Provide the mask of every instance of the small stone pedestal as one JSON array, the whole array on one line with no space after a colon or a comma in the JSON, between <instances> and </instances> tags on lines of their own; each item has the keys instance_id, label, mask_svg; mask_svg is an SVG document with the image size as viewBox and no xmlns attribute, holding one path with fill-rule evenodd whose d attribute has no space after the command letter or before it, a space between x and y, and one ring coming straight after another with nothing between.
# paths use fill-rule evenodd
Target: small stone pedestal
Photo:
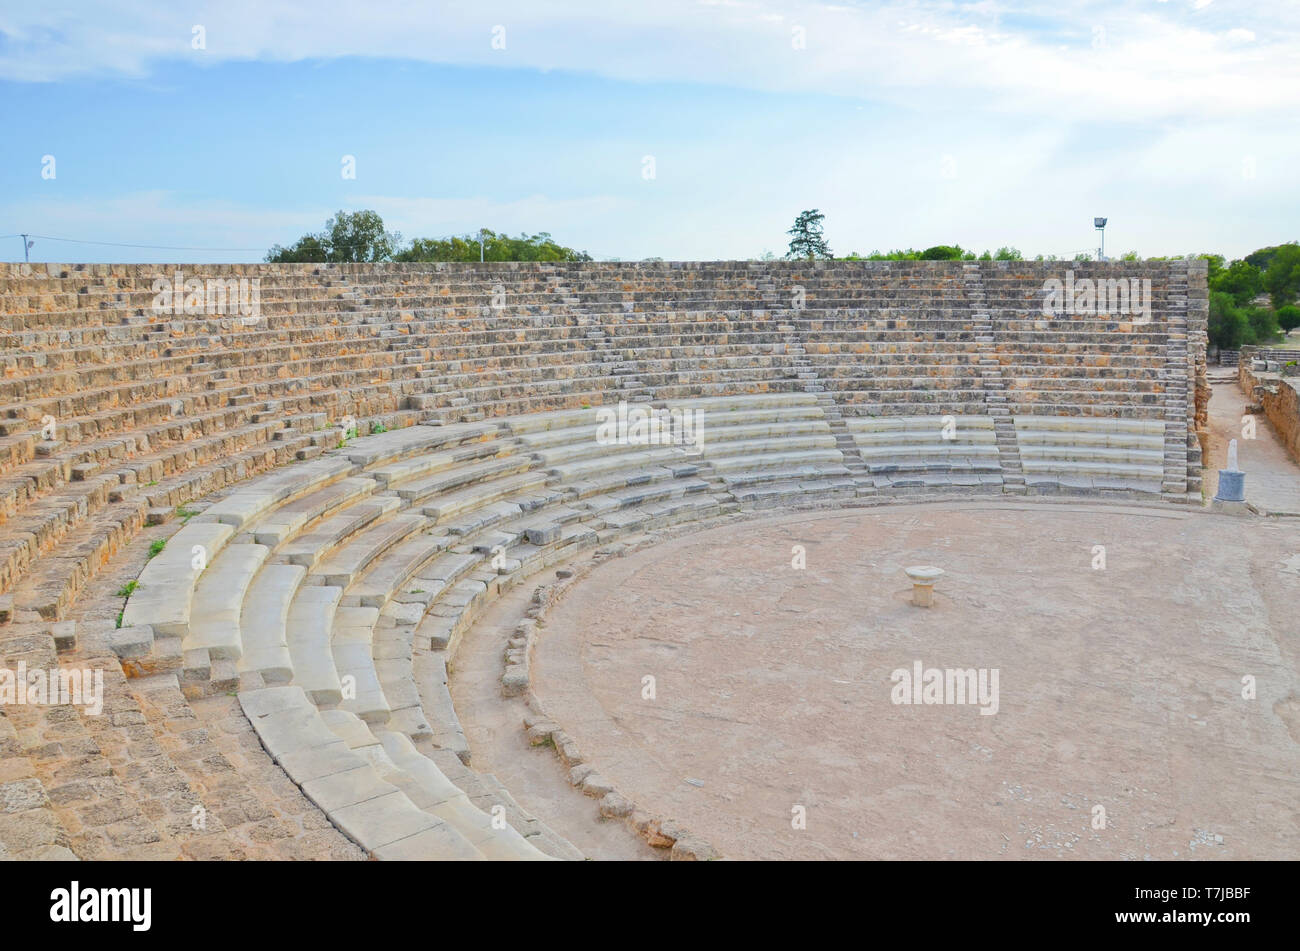
<instances>
[{"instance_id":1,"label":"small stone pedestal","mask_svg":"<svg viewBox=\"0 0 1300 951\"><path fill-rule=\"evenodd\" d=\"M1218 489L1212 501L1213 510L1230 514L1246 514L1248 510L1245 499L1244 483L1245 473L1237 467L1237 444L1235 439L1229 442L1227 468L1218 471Z\"/></svg>"},{"instance_id":2,"label":"small stone pedestal","mask_svg":"<svg viewBox=\"0 0 1300 951\"><path fill-rule=\"evenodd\" d=\"M913 566L905 569L905 573L913 583L913 593L912 602L916 607L930 608L933 604L933 590L935 582L945 573L942 569L932 566Z\"/></svg>"},{"instance_id":3,"label":"small stone pedestal","mask_svg":"<svg viewBox=\"0 0 1300 951\"><path fill-rule=\"evenodd\" d=\"M1218 490L1214 498L1219 501L1236 502L1245 502L1244 481L1245 472L1237 470L1219 470Z\"/></svg>"}]
</instances>

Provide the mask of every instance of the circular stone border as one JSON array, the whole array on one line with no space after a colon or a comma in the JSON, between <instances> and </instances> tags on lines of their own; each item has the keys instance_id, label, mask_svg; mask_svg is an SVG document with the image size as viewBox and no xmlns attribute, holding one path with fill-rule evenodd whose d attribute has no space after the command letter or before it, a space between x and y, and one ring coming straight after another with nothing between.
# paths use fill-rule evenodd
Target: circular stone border
<instances>
[{"instance_id":1,"label":"circular stone border","mask_svg":"<svg viewBox=\"0 0 1300 951\"><path fill-rule=\"evenodd\" d=\"M530 657L545 629L547 613L596 568L604 562L656 546L668 540L741 522L778 515L772 510L753 510L725 513L694 522L681 523L581 552L553 570L556 580L535 585L528 607L508 638L502 682L502 696L523 698L529 711L522 720L530 746L552 748L566 772L570 785L597 801L601 818L621 821L652 849L667 850L670 861L715 861L725 857L703 837L671 818L650 814L620 792L598 772L559 723L549 717L532 688ZM799 509L808 513L836 511L846 506L810 506Z\"/></svg>"},{"instance_id":2,"label":"circular stone border","mask_svg":"<svg viewBox=\"0 0 1300 951\"><path fill-rule=\"evenodd\" d=\"M1189 504L1171 506L1168 501L1104 498L1064 494L1030 499L982 496L963 493L938 493L819 501L804 505L751 507L720 513L698 521L676 523L575 552L569 559L543 569L520 584L528 584L553 572L553 579L534 584L530 602L508 637L503 653L502 696L523 699L528 710L522 724L531 747L551 747L566 772L569 785L598 801L601 818L620 821L652 849L668 851L669 860L704 861L727 859L708 839L672 818L653 814L620 792L598 770L559 723L549 715L533 689L531 662L533 652L546 632L547 614L596 568L608 560L637 553L670 540L739 523L784 518L793 515L816 516L870 509L962 503L1024 511L1078 507L1150 509L1152 513L1217 514L1209 506ZM910 589L899 596L910 601Z\"/></svg>"}]
</instances>

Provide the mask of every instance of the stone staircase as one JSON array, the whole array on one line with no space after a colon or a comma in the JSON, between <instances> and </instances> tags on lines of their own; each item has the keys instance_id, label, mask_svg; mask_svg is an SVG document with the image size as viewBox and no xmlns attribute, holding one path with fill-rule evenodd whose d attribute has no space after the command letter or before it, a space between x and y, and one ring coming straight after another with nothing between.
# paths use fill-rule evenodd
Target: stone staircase
<instances>
[{"instance_id":1,"label":"stone staircase","mask_svg":"<svg viewBox=\"0 0 1300 951\"><path fill-rule=\"evenodd\" d=\"M963 277L966 295L971 305L971 315L982 384L986 394L986 412L993 418L1002 471L1003 493L1011 495L1023 495L1027 493L1020 460L1016 434L1005 395L1006 383L994 346L996 332L992 316L989 312L980 264L963 264Z\"/></svg>"},{"instance_id":2,"label":"stone staircase","mask_svg":"<svg viewBox=\"0 0 1300 951\"><path fill-rule=\"evenodd\" d=\"M788 358L790 376L804 392L816 394L817 403L830 427L849 473L858 487L858 495L875 495L869 471L858 453L857 448L845 424L843 415L837 402L821 383L817 371L808 357L797 326L791 323L780 323L776 329L782 334L782 350ZM774 285L767 283L759 285L766 301L775 304L779 301Z\"/></svg>"}]
</instances>

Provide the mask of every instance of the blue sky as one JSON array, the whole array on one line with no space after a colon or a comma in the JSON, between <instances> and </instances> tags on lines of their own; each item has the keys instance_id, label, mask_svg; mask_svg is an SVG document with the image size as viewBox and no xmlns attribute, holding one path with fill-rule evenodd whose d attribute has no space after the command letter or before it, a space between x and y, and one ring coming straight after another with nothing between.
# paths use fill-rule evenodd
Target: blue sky
<instances>
[{"instance_id":1,"label":"blue sky","mask_svg":"<svg viewBox=\"0 0 1300 951\"><path fill-rule=\"evenodd\" d=\"M1109 0L823 3L711 0L345 4L253 2L178 5L91 1L0 12L0 236L20 232L107 242L246 250L180 251L36 241L34 261L259 261L263 249L317 229L337 209L375 208L408 239L474 230L542 231L600 258L739 259L784 250L786 230L800 209L821 208L832 248L841 253L944 243L1070 255L1093 246L1092 216L1109 216L1108 250L1163 254L1212 249L1233 255L1300 236L1300 5L1291 0ZM20 240L0 237L0 259L22 258ZM356 179L342 178L342 158L355 156ZM54 178L41 177L45 155L54 157Z\"/></svg>"}]
</instances>

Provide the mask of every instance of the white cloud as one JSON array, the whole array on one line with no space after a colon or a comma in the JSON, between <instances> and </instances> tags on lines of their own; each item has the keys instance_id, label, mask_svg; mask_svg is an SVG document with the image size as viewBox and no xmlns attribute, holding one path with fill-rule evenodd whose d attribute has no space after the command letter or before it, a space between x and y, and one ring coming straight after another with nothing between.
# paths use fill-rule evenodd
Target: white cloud
<instances>
[{"instance_id":1,"label":"white cloud","mask_svg":"<svg viewBox=\"0 0 1300 951\"><path fill-rule=\"evenodd\" d=\"M846 98L844 126L818 126L816 145L777 137L738 163L737 142L695 134L665 145L658 183L637 190L584 196L585 180L573 176L545 187L567 197L536 195L500 202L501 182L471 179L489 198L399 196L400 184L377 185L348 206L374 208L407 237L445 235L485 226L512 232L548 229L562 242L603 256L692 258L754 255L778 241L799 209L818 205L828 212L832 247L841 252L955 241L981 250L1012 242L1027 252L1070 254L1088 247L1092 214L1111 214L1113 245L1154 254L1207 248L1240 254L1267 243L1292 239L1300 188L1290 171L1300 159L1293 130L1300 115L1300 5L1292 0L1254 0L1248 7L1139 0L882 0L852 5L768 0L659 0L641 5L575 0L562 6L521 0L433 5L415 0L362 5L328 0L308 6L273 0L228 0L191 9L159 8L142 0L91 0L70 14L33 3L0 11L0 77L38 82L84 77L146 77L169 64L371 56L473 66L567 70L632 82L711 83L756 90L821 93ZM0 206L0 217L51 234L181 246L240 247L287 241L319 228L338 205L270 209L144 192L96 202L34 200ZM121 260L121 249L45 243L34 252L49 259ZM621 161L598 141L581 154L582 163ZM207 50L189 48L194 24L206 29ZM491 49L492 27L505 26L506 50ZM806 49L791 49L791 25L805 30ZM761 138L761 127L736 123L751 144ZM628 150L629 174L636 176L641 145ZM134 259L165 261L177 255L141 251ZM942 157L953 155L955 177L940 174ZM186 260L257 259L221 253Z\"/></svg>"},{"instance_id":2,"label":"white cloud","mask_svg":"<svg viewBox=\"0 0 1300 951\"><path fill-rule=\"evenodd\" d=\"M232 0L200 6L196 12L130 0L86 0L71 15L40 4L13 5L0 16L0 30L6 34L0 76L34 82L105 73L144 76L165 61L212 63L235 59L291 60L359 55L467 65L563 69L634 81L692 81L761 89L855 96L907 106L936 101L967 102L1000 111L1044 116L1064 109L1081 118L1140 119L1296 112L1300 98L1300 7L1291 0L1255 0L1248 24L1224 24L1200 1L1193 17L1174 5L1153 6L1140 0L1006 0L959 6L943 0L893 0L851 6L769 0L663 0L648 4L611 4L603 0L573 0L563 5L503 0L489 6L393 0L363 4L334 0L305 5L276 0ZM805 29L807 48L793 51L786 22ZM194 23L206 28L206 50L189 48ZM506 49L492 49L492 28L505 27ZM1093 49L1094 27L1106 30L1103 48ZM1243 50L1247 33L1258 42Z\"/></svg>"}]
</instances>

